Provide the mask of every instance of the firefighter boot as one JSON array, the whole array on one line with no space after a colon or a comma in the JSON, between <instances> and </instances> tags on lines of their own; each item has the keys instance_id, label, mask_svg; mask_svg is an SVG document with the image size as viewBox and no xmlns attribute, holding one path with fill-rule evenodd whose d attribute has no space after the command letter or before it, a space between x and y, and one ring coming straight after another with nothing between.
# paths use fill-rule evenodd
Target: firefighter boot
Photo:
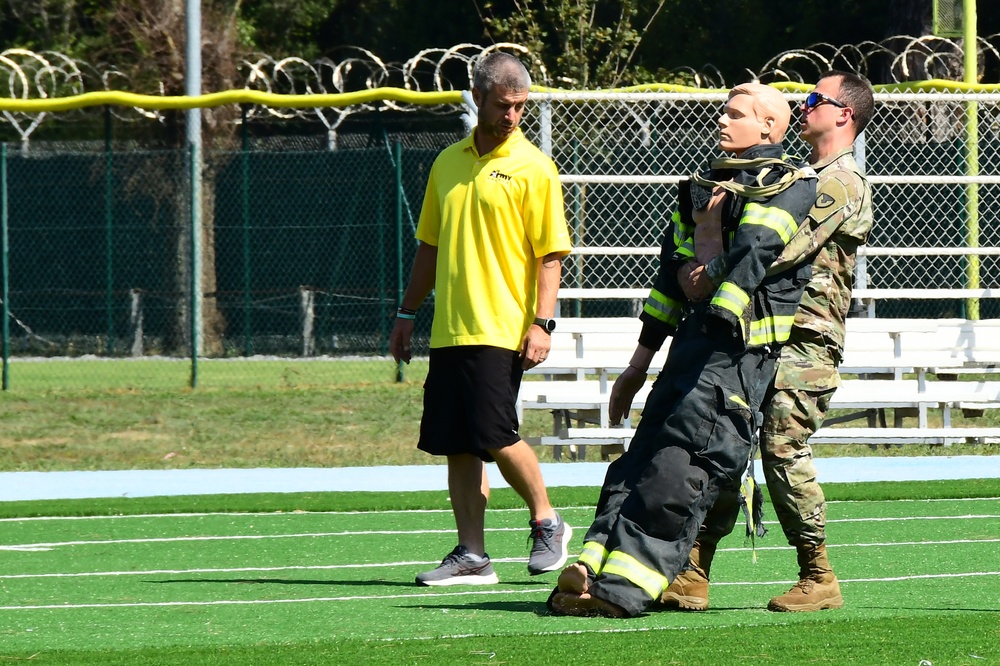
<instances>
[{"instance_id":1,"label":"firefighter boot","mask_svg":"<svg viewBox=\"0 0 1000 666\"><path fill-rule=\"evenodd\" d=\"M689 555L689 568L681 572L661 595L660 601L667 609L687 611L703 611L709 608L709 573L716 549L717 544L696 541Z\"/></svg>"},{"instance_id":2,"label":"firefighter boot","mask_svg":"<svg viewBox=\"0 0 1000 666\"><path fill-rule=\"evenodd\" d=\"M827 555L825 545L817 546L797 546L800 579L789 592L771 599L768 605L768 610L778 612L804 612L843 607L843 601L838 580L831 567Z\"/></svg>"}]
</instances>

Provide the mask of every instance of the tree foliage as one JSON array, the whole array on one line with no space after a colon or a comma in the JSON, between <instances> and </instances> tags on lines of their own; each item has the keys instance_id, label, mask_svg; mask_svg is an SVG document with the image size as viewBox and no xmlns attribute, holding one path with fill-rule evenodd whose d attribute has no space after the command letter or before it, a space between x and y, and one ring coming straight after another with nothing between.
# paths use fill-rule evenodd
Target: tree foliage
<instances>
[{"instance_id":1,"label":"tree foliage","mask_svg":"<svg viewBox=\"0 0 1000 666\"><path fill-rule=\"evenodd\" d=\"M516 0L506 3L496 0L485 0L479 10L490 38L495 42L514 42L525 46L542 59L556 85L574 88L614 87L644 79L644 71L634 65L636 54L649 27L662 12L669 0Z\"/></svg>"},{"instance_id":2,"label":"tree foliage","mask_svg":"<svg viewBox=\"0 0 1000 666\"><path fill-rule=\"evenodd\" d=\"M88 6L94 4L85 0L5 0L0 6L0 43L8 47L16 47L39 51L44 50L57 50L65 53L72 52L77 45L81 35L79 28L80 21L87 13L95 13L96 8Z\"/></svg>"},{"instance_id":3,"label":"tree foliage","mask_svg":"<svg viewBox=\"0 0 1000 666\"><path fill-rule=\"evenodd\" d=\"M186 27L185 0L114 0L108 3L97 0L6 0L0 7L2 22L0 33L8 45L39 51L56 51L89 63L115 69L123 73L134 92L182 94L184 86ZM223 89L235 83L237 57L243 50L238 29L242 0L201 0L203 77L207 89ZM301 0L287 0L296 4Z\"/></svg>"},{"instance_id":4,"label":"tree foliage","mask_svg":"<svg viewBox=\"0 0 1000 666\"><path fill-rule=\"evenodd\" d=\"M931 0L838 0L573 0L335 0L200 0L203 18L203 54L205 89L220 90L238 82L237 67L242 57L261 52L276 57L296 56L309 60L336 55L343 46L362 46L387 62L401 62L428 48L444 48L463 43L486 45L506 41L524 44L544 63L554 85L579 88L609 87L653 80L678 80L678 72L713 70L728 84L746 79L777 54L823 42L836 45L876 42L893 35L929 32ZM57 51L93 64L111 66L126 74L134 90L141 92L182 91L185 0L0 0L0 44L4 46ZM1000 3L979 0L979 35L1000 33Z\"/></svg>"},{"instance_id":5,"label":"tree foliage","mask_svg":"<svg viewBox=\"0 0 1000 666\"><path fill-rule=\"evenodd\" d=\"M344 2L325 0L245 0L240 8L238 19L242 46L248 49L264 52L278 57L292 55L308 60L313 60L323 55L324 45L322 38L323 29L335 12L343 6Z\"/></svg>"},{"instance_id":6,"label":"tree foliage","mask_svg":"<svg viewBox=\"0 0 1000 666\"><path fill-rule=\"evenodd\" d=\"M669 8L662 20L651 26L640 53L640 61L651 69L670 72L685 68L716 75L729 85L745 81L760 73L766 63L783 51L806 48L819 43L839 45L881 40L886 27L887 16L883 4L862 0L841 0L835 3L823 0L704 0L697 3L683 3Z\"/></svg>"}]
</instances>

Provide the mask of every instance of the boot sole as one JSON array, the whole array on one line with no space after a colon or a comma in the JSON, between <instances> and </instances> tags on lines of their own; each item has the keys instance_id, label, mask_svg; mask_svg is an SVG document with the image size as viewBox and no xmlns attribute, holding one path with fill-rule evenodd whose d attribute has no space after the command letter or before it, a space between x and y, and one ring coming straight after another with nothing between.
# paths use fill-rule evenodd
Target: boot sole
<instances>
[{"instance_id":1,"label":"boot sole","mask_svg":"<svg viewBox=\"0 0 1000 666\"><path fill-rule=\"evenodd\" d=\"M774 612L810 612L829 609L837 609L843 607L843 601L842 594L837 596L830 598L811 604L797 604L785 606L771 602L768 605L767 610Z\"/></svg>"},{"instance_id":2,"label":"boot sole","mask_svg":"<svg viewBox=\"0 0 1000 666\"><path fill-rule=\"evenodd\" d=\"M691 611L706 611L709 607L709 600L699 597L683 596L672 593L665 593L661 599L661 603L667 608L672 610Z\"/></svg>"}]
</instances>

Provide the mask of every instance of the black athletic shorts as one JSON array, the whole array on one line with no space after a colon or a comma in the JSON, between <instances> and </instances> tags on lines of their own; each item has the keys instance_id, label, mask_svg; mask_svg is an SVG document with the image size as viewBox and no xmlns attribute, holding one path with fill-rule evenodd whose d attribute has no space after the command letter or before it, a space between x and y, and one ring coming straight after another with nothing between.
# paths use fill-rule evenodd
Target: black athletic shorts
<instances>
[{"instance_id":1,"label":"black athletic shorts","mask_svg":"<svg viewBox=\"0 0 1000 666\"><path fill-rule=\"evenodd\" d=\"M516 401L523 372L519 352L488 346L456 346L430 350L429 370L424 387L424 408L420 426L419 449L434 455L473 454L488 462L494 460L488 450L506 447L519 441Z\"/></svg>"}]
</instances>

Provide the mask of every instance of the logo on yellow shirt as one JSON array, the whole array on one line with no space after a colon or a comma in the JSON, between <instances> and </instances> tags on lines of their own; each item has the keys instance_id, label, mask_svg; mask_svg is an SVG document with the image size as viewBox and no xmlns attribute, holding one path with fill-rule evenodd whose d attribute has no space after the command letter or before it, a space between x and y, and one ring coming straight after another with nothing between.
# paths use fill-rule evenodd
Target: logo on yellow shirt
<instances>
[{"instance_id":1,"label":"logo on yellow shirt","mask_svg":"<svg viewBox=\"0 0 1000 666\"><path fill-rule=\"evenodd\" d=\"M489 175L490 179L508 182L512 180L511 176L500 172L497 170L493 170Z\"/></svg>"}]
</instances>

